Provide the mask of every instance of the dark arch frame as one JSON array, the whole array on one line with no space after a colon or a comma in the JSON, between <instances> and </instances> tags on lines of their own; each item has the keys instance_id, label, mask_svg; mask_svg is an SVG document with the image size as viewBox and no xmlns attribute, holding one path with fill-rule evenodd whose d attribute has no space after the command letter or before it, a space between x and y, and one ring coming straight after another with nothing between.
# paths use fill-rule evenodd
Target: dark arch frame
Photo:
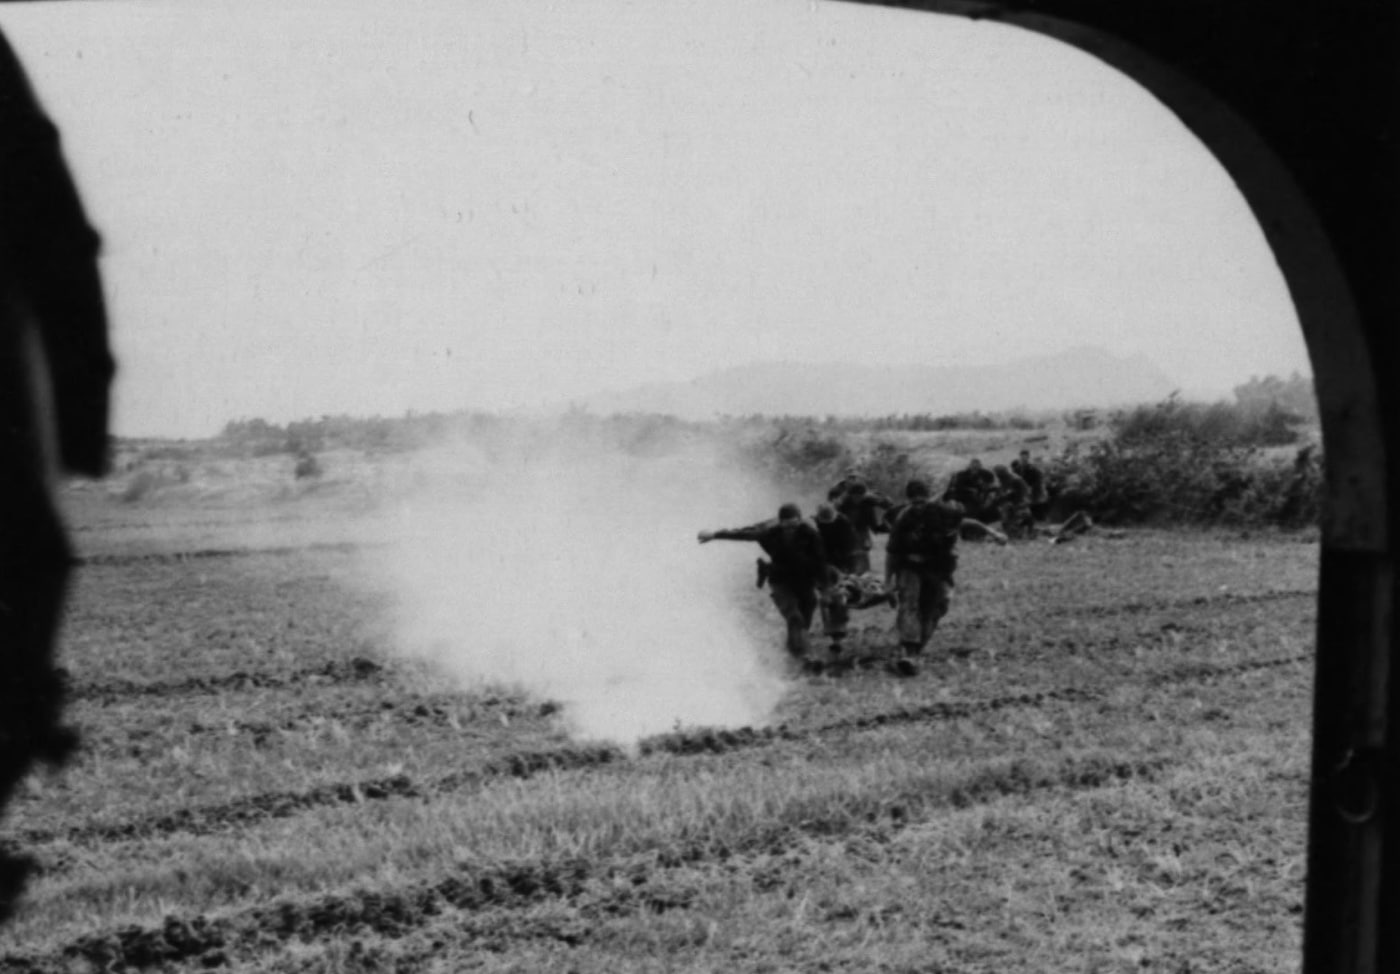
<instances>
[{"instance_id":1,"label":"dark arch frame","mask_svg":"<svg viewBox=\"0 0 1400 974\"><path fill-rule=\"evenodd\" d=\"M1002 22L1061 40L1106 62L1142 85L1178 116L1220 160L1254 210L1288 283L1308 343L1323 419L1328 500L1321 555L1303 971L1355 974L1400 970L1400 863L1400 736L1390 719L1400 715L1400 691L1389 670L1398 653L1394 617L1399 531L1387 498L1396 495L1400 426L1396 384L1386 382L1400 364L1400 73L1400 4L1384 0L962 0L843 0Z\"/></svg>"},{"instance_id":2,"label":"dark arch frame","mask_svg":"<svg viewBox=\"0 0 1400 974\"><path fill-rule=\"evenodd\" d=\"M1395 810L1400 794L1400 736L1390 726L1400 707L1390 665L1397 657L1393 623L1397 529L1388 499L1398 493L1393 457L1400 453L1396 385L1386 381L1400 362L1400 57L1400 6L1383 0L1333 0L1295 4L1247 0L1022 0L1013 3L954 0L846 0L998 22L1053 37L1093 55L1138 82L1181 119L1227 169L1257 217L1289 286L1311 358L1322 416L1326 471L1326 512L1322 531L1303 963L1305 974L1400 971L1400 829Z\"/></svg>"}]
</instances>

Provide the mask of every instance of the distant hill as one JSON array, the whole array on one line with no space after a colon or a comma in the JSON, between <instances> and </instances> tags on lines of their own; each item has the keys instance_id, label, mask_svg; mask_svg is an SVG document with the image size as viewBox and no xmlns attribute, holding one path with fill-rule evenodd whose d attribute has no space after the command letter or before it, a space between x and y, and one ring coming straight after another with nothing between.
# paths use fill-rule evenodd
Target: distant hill
<instances>
[{"instance_id":1,"label":"distant hill","mask_svg":"<svg viewBox=\"0 0 1400 974\"><path fill-rule=\"evenodd\" d=\"M648 412L699 420L723 414L875 416L902 413L941 415L972 411L997 412L1020 409L1033 411L1116 406L1158 401L1180 387L1142 355L1120 359L1097 347L1080 347L1052 356L1028 358L992 366L866 366L835 363L756 363L713 372L687 382L655 383L574 400L576 405L601 413Z\"/></svg>"}]
</instances>

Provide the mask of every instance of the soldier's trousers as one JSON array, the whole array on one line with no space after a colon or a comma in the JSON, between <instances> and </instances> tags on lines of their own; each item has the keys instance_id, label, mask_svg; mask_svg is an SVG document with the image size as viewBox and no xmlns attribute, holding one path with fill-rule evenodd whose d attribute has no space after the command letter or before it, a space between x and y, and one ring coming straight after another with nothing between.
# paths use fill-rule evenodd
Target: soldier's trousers
<instances>
[{"instance_id":1,"label":"soldier's trousers","mask_svg":"<svg viewBox=\"0 0 1400 974\"><path fill-rule=\"evenodd\" d=\"M840 641L845 637L849 620L849 606L845 593L838 587L832 593L829 599L821 602L820 607L821 616L825 635L834 641Z\"/></svg>"},{"instance_id":2,"label":"soldier's trousers","mask_svg":"<svg viewBox=\"0 0 1400 974\"><path fill-rule=\"evenodd\" d=\"M786 640L787 652L796 657L806 656L810 649L809 630L817 609L818 601L814 586L798 586L770 582L770 597L785 621L787 627Z\"/></svg>"},{"instance_id":3,"label":"soldier's trousers","mask_svg":"<svg viewBox=\"0 0 1400 974\"><path fill-rule=\"evenodd\" d=\"M1030 535L1034 522L1030 506L1023 503L1005 503L999 506L999 518L1002 530L1010 539L1021 539Z\"/></svg>"},{"instance_id":4,"label":"soldier's trousers","mask_svg":"<svg viewBox=\"0 0 1400 974\"><path fill-rule=\"evenodd\" d=\"M953 583L951 575L904 569L896 574L896 589L899 602L896 617L896 627L901 645L919 652L927 645L940 620L948 611Z\"/></svg>"}]
</instances>

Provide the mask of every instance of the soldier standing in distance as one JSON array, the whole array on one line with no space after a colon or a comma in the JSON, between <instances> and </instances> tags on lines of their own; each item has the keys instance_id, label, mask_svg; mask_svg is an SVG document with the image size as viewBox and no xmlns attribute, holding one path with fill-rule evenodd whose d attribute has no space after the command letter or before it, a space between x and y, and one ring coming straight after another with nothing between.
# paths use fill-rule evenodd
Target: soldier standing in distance
<instances>
[{"instance_id":1,"label":"soldier standing in distance","mask_svg":"<svg viewBox=\"0 0 1400 974\"><path fill-rule=\"evenodd\" d=\"M59 471L96 476L106 471L108 396L114 365L107 339L107 317L97 266L99 238L88 222L60 149L58 131L39 106L15 53L0 34L0 808L9 803L16 786L37 760L61 765L76 744L76 736L61 724L63 689L53 656L71 557L53 493ZM0 920L11 914L30 862L0 851Z\"/></svg>"},{"instance_id":2,"label":"soldier standing in distance","mask_svg":"<svg viewBox=\"0 0 1400 974\"><path fill-rule=\"evenodd\" d=\"M896 623L901 653L895 662L896 672L910 677L918 672L913 659L922 653L941 619L948 611L957 563L956 544L964 528L984 534L1003 544L1006 538L978 521L964 517L964 510L960 504L945 500L933 501L928 483L914 479L906 487L907 505L903 507L891 527L887 550L887 572L897 597Z\"/></svg>"},{"instance_id":3,"label":"soldier standing in distance","mask_svg":"<svg viewBox=\"0 0 1400 974\"><path fill-rule=\"evenodd\" d=\"M820 534L814 526L802 518L800 509L795 503L784 503L779 509L777 522L767 521L744 528L700 532L697 539L702 543L718 540L756 541L771 561L768 577L771 598L786 623L786 650L795 661L808 662L810 653L809 631L820 600L828 597L830 587L827 561Z\"/></svg>"}]
</instances>

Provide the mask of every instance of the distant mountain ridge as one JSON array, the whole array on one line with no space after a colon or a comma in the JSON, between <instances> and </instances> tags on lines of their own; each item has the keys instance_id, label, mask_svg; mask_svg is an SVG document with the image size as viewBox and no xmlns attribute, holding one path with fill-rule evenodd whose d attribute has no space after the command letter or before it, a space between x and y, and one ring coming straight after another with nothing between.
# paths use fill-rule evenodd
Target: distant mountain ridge
<instances>
[{"instance_id":1,"label":"distant mountain ridge","mask_svg":"<svg viewBox=\"0 0 1400 974\"><path fill-rule=\"evenodd\" d=\"M716 371L687 382L653 383L573 400L574 404L601 413L647 412L674 415L682 419L703 420L722 414L877 416L902 413L943 415L965 412L1033 411L1116 406L1158 401L1180 387L1144 356L1117 357L1098 347L1079 347L1054 355L1022 359L999 365L965 366L908 365L894 366L760 362Z\"/></svg>"}]
</instances>

